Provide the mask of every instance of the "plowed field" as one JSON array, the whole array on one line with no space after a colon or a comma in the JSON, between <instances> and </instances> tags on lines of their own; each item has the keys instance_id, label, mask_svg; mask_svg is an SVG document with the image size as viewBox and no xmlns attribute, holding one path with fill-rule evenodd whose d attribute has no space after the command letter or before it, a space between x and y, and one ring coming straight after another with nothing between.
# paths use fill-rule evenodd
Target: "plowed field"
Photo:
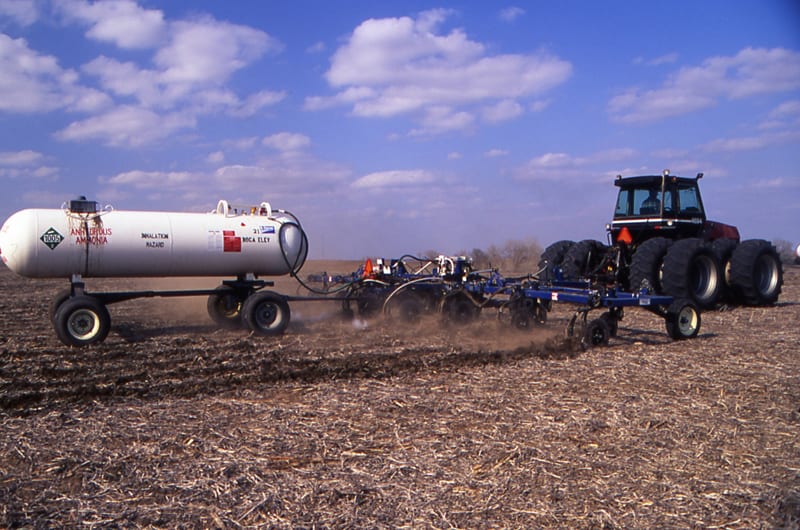
<instances>
[{"instance_id":1,"label":"plowed field","mask_svg":"<svg viewBox=\"0 0 800 530\"><path fill-rule=\"evenodd\" d=\"M400 328L378 319L366 322L342 320L335 302L292 302L292 321L285 336L267 338L215 328L205 313L205 298L143 299L111 305L112 330L104 344L85 349L65 348L56 338L48 318L50 300L67 282L23 279L0 266L0 528L98 527L103 528L706 528L799 528L800 517L800 269L786 265L784 292L777 307L739 307L703 313L701 333L695 340L671 342L660 318L641 310L629 310L610 346L581 352L561 338L570 310L558 305L546 326L525 332L508 329L487 314L468 328L443 327L432 318L418 326ZM214 286L216 282L87 281L90 291ZM350 272L353 263L309 263L303 271ZM295 295L293 280L281 279L275 290Z\"/></svg>"}]
</instances>

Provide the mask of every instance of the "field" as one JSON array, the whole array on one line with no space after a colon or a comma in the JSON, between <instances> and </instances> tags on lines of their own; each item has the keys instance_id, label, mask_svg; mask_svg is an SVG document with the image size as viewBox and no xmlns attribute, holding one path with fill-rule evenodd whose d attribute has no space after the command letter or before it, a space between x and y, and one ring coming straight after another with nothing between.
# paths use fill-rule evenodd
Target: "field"
<instances>
[{"instance_id":1,"label":"field","mask_svg":"<svg viewBox=\"0 0 800 530\"><path fill-rule=\"evenodd\" d=\"M25 280L0 266L0 528L98 527L107 528L536 528L602 529L701 528L800 528L800 268L785 265L785 284L779 305L767 308L738 307L706 312L698 338L672 343L661 319L644 311L629 310L610 346L581 352L562 338L570 308L558 305L546 326L525 332L505 328L488 314L469 328L448 328L431 320L415 327L396 327L382 321L343 321L334 302L292 303L292 323L284 337L265 338L212 327L202 298L144 299L111 305L112 330L104 344L79 351L60 345L47 318L50 300L67 282ZM112 280L89 281L89 290L145 288L213 287L215 283ZM348 272L354 263L311 263L303 272ZM275 290L295 295L293 280L282 278Z\"/></svg>"}]
</instances>

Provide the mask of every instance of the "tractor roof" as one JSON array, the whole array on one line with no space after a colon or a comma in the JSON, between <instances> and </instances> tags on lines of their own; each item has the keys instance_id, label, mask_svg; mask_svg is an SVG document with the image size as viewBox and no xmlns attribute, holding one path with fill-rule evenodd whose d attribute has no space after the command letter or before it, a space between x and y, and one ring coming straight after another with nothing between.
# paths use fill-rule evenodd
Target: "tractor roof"
<instances>
[{"instance_id":1,"label":"tractor roof","mask_svg":"<svg viewBox=\"0 0 800 530\"><path fill-rule=\"evenodd\" d=\"M647 176L638 176L623 178L619 175L615 180L614 184L619 187L631 187L644 186L661 183L664 176L662 175L651 175ZM688 185L696 183L698 179L702 176L701 172L697 177L693 178L680 177L669 175L666 176L667 182L675 182Z\"/></svg>"}]
</instances>

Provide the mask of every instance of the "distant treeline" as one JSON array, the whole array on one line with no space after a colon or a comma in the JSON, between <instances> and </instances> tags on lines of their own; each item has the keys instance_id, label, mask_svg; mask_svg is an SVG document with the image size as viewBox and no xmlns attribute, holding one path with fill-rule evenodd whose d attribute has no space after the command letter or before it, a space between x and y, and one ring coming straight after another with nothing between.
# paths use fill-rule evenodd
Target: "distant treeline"
<instances>
[{"instance_id":1,"label":"distant treeline","mask_svg":"<svg viewBox=\"0 0 800 530\"><path fill-rule=\"evenodd\" d=\"M474 270L495 268L504 273L532 273L536 272L542 249L541 245L535 240L509 240L500 246L492 245L485 249L474 248L470 251L464 250L459 251L455 255L463 255L472 259ZM445 253L429 250L423 254L430 259Z\"/></svg>"}]
</instances>

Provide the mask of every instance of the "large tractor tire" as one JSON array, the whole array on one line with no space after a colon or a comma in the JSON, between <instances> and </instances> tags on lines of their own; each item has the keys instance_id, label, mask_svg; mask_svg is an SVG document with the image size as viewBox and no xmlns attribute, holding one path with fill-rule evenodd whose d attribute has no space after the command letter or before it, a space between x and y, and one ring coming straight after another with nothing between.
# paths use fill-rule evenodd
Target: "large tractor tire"
<instances>
[{"instance_id":1,"label":"large tractor tire","mask_svg":"<svg viewBox=\"0 0 800 530\"><path fill-rule=\"evenodd\" d=\"M783 281L783 275L781 259L775 247L766 240L754 239L742 241L733 252L730 262L730 277L734 295L739 302L750 305L768 305L776 302L780 294Z\"/></svg>"},{"instance_id":2,"label":"large tractor tire","mask_svg":"<svg viewBox=\"0 0 800 530\"><path fill-rule=\"evenodd\" d=\"M644 286L649 286L651 293L662 293L662 266L667 252L672 244L671 240L661 237L657 237L645 241L638 246L631 259L628 288L632 292L639 292Z\"/></svg>"},{"instance_id":3,"label":"large tractor tire","mask_svg":"<svg viewBox=\"0 0 800 530\"><path fill-rule=\"evenodd\" d=\"M561 267L565 278L570 279L580 279L585 277L594 271L600 263L605 254L606 248L601 242L594 240L582 240L570 247L565 254Z\"/></svg>"},{"instance_id":4,"label":"large tractor tire","mask_svg":"<svg viewBox=\"0 0 800 530\"><path fill-rule=\"evenodd\" d=\"M719 299L729 302L736 302L736 299L733 287L731 283L731 259L734 251L738 245L738 241L731 239L718 239L712 242L711 247L719 262L723 277L723 291Z\"/></svg>"},{"instance_id":5,"label":"large tractor tire","mask_svg":"<svg viewBox=\"0 0 800 530\"><path fill-rule=\"evenodd\" d=\"M554 279L555 275L555 268L561 267L565 254L575 243L568 240L561 240L550 245L542 252L538 266L544 280Z\"/></svg>"},{"instance_id":6,"label":"large tractor tire","mask_svg":"<svg viewBox=\"0 0 800 530\"><path fill-rule=\"evenodd\" d=\"M722 292L723 282L721 268L716 256L709 245L696 237L677 241L672 245L665 256L662 272L662 286L665 294L678 298L685 298L689 299L702 308L712 308L718 301Z\"/></svg>"}]
</instances>

